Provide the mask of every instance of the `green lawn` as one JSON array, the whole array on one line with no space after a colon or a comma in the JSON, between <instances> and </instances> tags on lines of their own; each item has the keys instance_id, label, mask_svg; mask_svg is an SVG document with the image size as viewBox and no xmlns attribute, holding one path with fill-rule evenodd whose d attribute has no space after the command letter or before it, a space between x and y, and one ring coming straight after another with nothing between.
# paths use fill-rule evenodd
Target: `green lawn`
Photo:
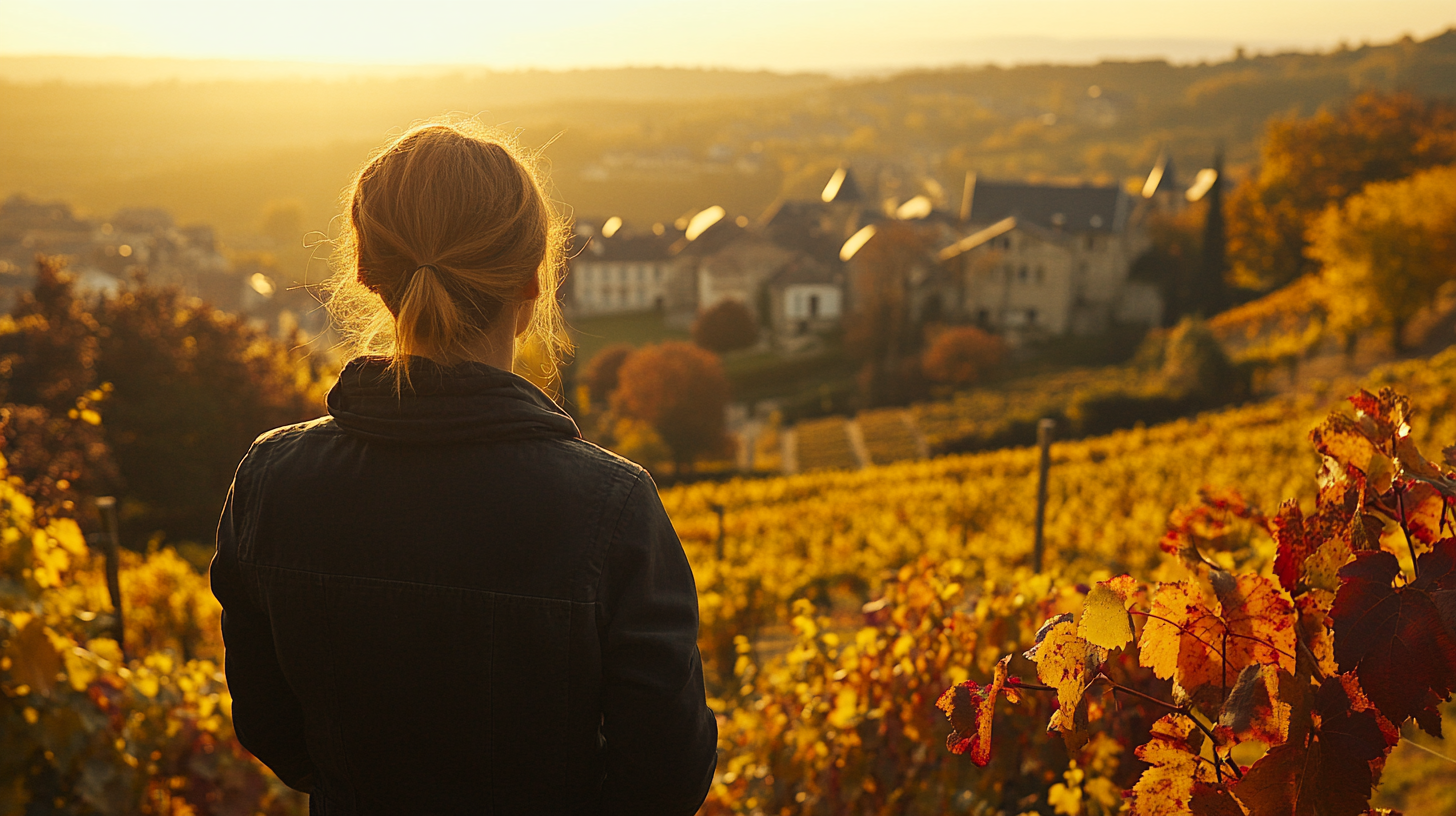
<instances>
[{"instance_id":1,"label":"green lawn","mask_svg":"<svg viewBox=\"0 0 1456 816\"><path fill-rule=\"evenodd\" d=\"M652 311L578 318L570 322L569 329L573 341L577 347L575 363L584 368L596 354L609 345L623 342L638 346L670 340L689 340L688 332L668 328L664 325L662 314Z\"/></svg>"}]
</instances>

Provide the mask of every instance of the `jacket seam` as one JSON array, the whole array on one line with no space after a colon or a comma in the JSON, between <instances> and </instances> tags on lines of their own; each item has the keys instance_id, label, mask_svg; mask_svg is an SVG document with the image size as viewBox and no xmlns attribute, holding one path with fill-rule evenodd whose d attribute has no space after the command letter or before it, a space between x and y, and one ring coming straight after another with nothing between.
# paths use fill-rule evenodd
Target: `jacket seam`
<instances>
[{"instance_id":1,"label":"jacket seam","mask_svg":"<svg viewBox=\"0 0 1456 816\"><path fill-rule=\"evenodd\" d=\"M608 571L609 563L614 547L620 541L623 521L631 504L631 500L642 482L645 471L637 474L623 501L611 528L612 532L603 551L602 568L597 578L597 583L593 593L598 603L604 599L601 586L604 577ZM605 622L609 624L611 616L609 611Z\"/></svg>"},{"instance_id":2,"label":"jacket seam","mask_svg":"<svg viewBox=\"0 0 1456 816\"><path fill-rule=\"evenodd\" d=\"M489 595L500 597L573 604L589 606L595 602L581 601L553 597L504 592L445 584L437 584L399 579L379 578L341 573L324 572L253 562L249 565L256 569L264 569L330 578L376 582L433 589L447 589L470 593Z\"/></svg>"}]
</instances>

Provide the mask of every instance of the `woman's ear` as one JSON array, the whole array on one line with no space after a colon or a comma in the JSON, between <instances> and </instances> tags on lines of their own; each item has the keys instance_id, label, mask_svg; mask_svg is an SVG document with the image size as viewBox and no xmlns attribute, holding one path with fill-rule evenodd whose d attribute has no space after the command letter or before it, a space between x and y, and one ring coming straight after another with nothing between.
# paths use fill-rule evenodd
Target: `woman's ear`
<instances>
[{"instance_id":1,"label":"woman's ear","mask_svg":"<svg viewBox=\"0 0 1456 816\"><path fill-rule=\"evenodd\" d=\"M536 300L534 298L520 301L514 304L515 311L514 336L519 337L527 331L534 313Z\"/></svg>"},{"instance_id":2,"label":"woman's ear","mask_svg":"<svg viewBox=\"0 0 1456 816\"><path fill-rule=\"evenodd\" d=\"M520 291L518 300L515 305L515 317L514 336L518 337L526 332L534 313L536 300L540 297L540 291L539 276L533 275Z\"/></svg>"}]
</instances>

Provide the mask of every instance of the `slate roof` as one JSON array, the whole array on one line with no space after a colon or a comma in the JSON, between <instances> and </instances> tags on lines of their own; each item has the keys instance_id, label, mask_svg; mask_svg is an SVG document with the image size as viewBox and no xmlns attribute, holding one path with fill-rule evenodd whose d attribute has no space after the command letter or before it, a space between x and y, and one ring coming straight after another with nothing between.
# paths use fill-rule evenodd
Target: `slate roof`
<instances>
[{"instance_id":1,"label":"slate roof","mask_svg":"<svg viewBox=\"0 0 1456 816\"><path fill-rule=\"evenodd\" d=\"M670 258L670 248L676 237L670 232L660 236L649 233L619 233L609 239L598 234L586 239L578 235L575 240L580 245L585 244L577 255L582 261L602 261L651 262L664 261Z\"/></svg>"},{"instance_id":2,"label":"slate roof","mask_svg":"<svg viewBox=\"0 0 1456 816\"><path fill-rule=\"evenodd\" d=\"M779 289L792 285L819 284L840 285L843 281L843 273L830 265L801 254L786 263L768 279L768 286Z\"/></svg>"},{"instance_id":3,"label":"slate roof","mask_svg":"<svg viewBox=\"0 0 1456 816\"><path fill-rule=\"evenodd\" d=\"M1130 204L1126 193L1117 186L1063 186L977 180L975 187L969 222L980 225L989 224L1014 216L1019 222L1076 233L1091 232L1120 232L1125 224Z\"/></svg>"}]
</instances>

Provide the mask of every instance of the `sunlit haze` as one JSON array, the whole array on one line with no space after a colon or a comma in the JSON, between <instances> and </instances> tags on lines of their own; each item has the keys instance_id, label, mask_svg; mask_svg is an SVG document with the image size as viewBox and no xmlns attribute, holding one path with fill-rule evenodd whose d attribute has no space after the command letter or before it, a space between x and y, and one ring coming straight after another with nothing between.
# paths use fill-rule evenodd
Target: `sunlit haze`
<instances>
[{"instance_id":1,"label":"sunlit haze","mask_svg":"<svg viewBox=\"0 0 1456 816\"><path fill-rule=\"evenodd\" d=\"M208 3L149 0L0 0L0 55L65 55L159 57L410 66L476 65L498 69L601 67L651 65L849 72L952 63L1086 62L1104 58L1165 58L1179 62L1224 58L1238 45L1259 53L1288 48L1314 49L1438 33L1456 22L1456 5L1422 0L1231 0L1192 2L1177 0L1023 0L1013 3L978 0L744 0L729 4L651 0L524 2L374 2L329 0Z\"/></svg>"}]
</instances>

